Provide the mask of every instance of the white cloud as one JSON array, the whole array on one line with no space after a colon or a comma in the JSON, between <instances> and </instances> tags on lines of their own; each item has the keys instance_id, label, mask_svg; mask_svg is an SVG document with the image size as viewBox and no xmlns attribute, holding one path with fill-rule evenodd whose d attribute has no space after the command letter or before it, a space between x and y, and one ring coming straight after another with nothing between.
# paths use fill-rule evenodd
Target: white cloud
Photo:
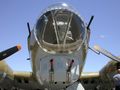
<instances>
[{"instance_id":1,"label":"white cloud","mask_svg":"<svg viewBox=\"0 0 120 90\"><path fill-rule=\"evenodd\" d=\"M104 39L106 37L103 35L98 36L102 39Z\"/></svg>"}]
</instances>

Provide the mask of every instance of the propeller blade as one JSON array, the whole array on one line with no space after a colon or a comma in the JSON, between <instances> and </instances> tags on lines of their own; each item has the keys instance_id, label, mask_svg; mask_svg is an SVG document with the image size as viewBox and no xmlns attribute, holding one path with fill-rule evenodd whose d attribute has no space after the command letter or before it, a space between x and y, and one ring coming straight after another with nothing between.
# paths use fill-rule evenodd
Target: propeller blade
<instances>
[{"instance_id":1,"label":"propeller blade","mask_svg":"<svg viewBox=\"0 0 120 90\"><path fill-rule=\"evenodd\" d=\"M6 50L5 50L1 52L0 53L0 61L10 56L15 53L21 49L21 47L22 46L19 45L15 46Z\"/></svg>"},{"instance_id":2,"label":"propeller blade","mask_svg":"<svg viewBox=\"0 0 120 90\"><path fill-rule=\"evenodd\" d=\"M106 50L102 48L97 45L95 45L94 48L95 50L106 56L115 61L116 61L120 62L120 58L117 57L112 54Z\"/></svg>"}]
</instances>

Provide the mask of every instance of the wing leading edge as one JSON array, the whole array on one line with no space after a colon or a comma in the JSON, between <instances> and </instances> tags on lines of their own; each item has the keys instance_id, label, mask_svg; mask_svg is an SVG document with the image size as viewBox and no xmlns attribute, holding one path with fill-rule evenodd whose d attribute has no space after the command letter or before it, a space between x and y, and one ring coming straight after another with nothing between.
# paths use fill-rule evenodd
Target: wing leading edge
<instances>
[{"instance_id":1,"label":"wing leading edge","mask_svg":"<svg viewBox=\"0 0 120 90\"><path fill-rule=\"evenodd\" d=\"M15 90L13 89L22 90L36 90L42 88L40 85L38 85L37 81L32 72L18 72L14 71L9 67L5 61L0 61L0 90L2 89L3 90Z\"/></svg>"},{"instance_id":2,"label":"wing leading edge","mask_svg":"<svg viewBox=\"0 0 120 90\"><path fill-rule=\"evenodd\" d=\"M95 90L98 86L100 82L100 77L99 72L83 72L81 75L80 79L82 84L85 89L86 90Z\"/></svg>"}]
</instances>

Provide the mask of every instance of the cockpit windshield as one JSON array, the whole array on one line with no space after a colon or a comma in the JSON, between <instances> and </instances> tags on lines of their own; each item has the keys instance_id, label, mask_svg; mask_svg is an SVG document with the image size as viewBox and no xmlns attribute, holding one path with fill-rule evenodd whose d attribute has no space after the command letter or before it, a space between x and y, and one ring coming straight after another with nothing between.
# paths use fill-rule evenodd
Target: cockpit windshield
<instances>
[{"instance_id":1,"label":"cockpit windshield","mask_svg":"<svg viewBox=\"0 0 120 90\"><path fill-rule=\"evenodd\" d=\"M68 10L64 9L54 9L56 10L52 10L45 13L38 19L35 29L36 36L41 46L42 47L50 51L50 50L61 51L65 50L65 51L69 49L69 50L72 49L77 49L80 45L82 42L85 35L85 27L83 22L79 16L72 12Z\"/></svg>"}]
</instances>

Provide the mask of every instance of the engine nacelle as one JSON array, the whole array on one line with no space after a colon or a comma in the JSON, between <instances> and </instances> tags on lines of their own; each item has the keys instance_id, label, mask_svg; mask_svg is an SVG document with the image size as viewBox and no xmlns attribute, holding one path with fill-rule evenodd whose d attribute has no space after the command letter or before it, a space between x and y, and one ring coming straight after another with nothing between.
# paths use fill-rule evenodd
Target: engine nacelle
<instances>
[{"instance_id":1,"label":"engine nacelle","mask_svg":"<svg viewBox=\"0 0 120 90\"><path fill-rule=\"evenodd\" d=\"M101 79L102 85L105 85L103 86L102 87L106 86L105 87L107 88L110 87L108 88L113 88L114 86L113 76L117 73L117 62L115 61L110 61L107 65L106 64L104 68L103 66L103 68L100 72Z\"/></svg>"},{"instance_id":2,"label":"engine nacelle","mask_svg":"<svg viewBox=\"0 0 120 90\"><path fill-rule=\"evenodd\" d=\"M12 69L9 67L5 61L0 61L0 82L2 82L5 78L13 80L13 78L14 78Z\"/></svg>"}]
</instances>

